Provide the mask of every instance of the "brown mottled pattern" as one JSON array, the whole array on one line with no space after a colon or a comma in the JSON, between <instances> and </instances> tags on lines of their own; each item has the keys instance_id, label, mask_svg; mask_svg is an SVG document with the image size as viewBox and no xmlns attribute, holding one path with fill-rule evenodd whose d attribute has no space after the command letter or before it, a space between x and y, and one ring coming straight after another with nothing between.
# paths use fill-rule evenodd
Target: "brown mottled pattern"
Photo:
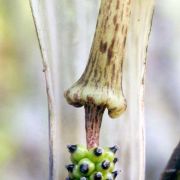
<instances>
[{"instance_id":1,"label":"brown mottled pattern","mask_svg":"<svg viewBox=\"0 0 180 180\"><path fill-rule=\"evenodd\" d=\"M97 77L97 73L96 71L96 76L94 76L95 69L102 69L100 60L101 61L105 61L108 63L104 63L110 66L113 66L114 62L117 68L117 72L121 72L121 63L120 61L124 55L124 50L126 42L127 28L128 24L127 17L122 15L125 13L125 14L130 12L129 4L129 0L125 1L123 1L123 6L121 6L121 2L118 0L109 0L111 1L102 2L103 6L100 11L97 29L98 29L96 36L96 37L93 42L93 46L95 49L91 52L92 58L88 60L92 63L88 64L90 69L94 69L88 73L85 74L86 78L90 79L90 75L93 79ZM111 74L111 67L109 67L106 71L106 73ZM118 76L114 76L107 79L111 83L113 78L117 77ZM99 59L93 57L95 57L95 53L99 53ZM105 28L104 34L102 34L101 27ZM100 45L98 47L97 45L100 41ZM102 75L102 78L106 76ZM106 52L108 54L105 56ZM108 15L111 14L111 16ZM123 30L126 29L126 31ZM110 27L108 26L111 25ZM121 83L116 83L119 84Z\"/></svg>"},{"instance_id":2,"label":"brown mottled pattern","mask_svg":"<svg viewBox=\"0 0 180 180\"><path fill-rule=\"evenodd\" d=\"M116 14L113 19L113 22L115 26L117 22L117 14Z\"/></svg>"},{"instance_id":3,"label":"brown mottled pattern","mask_svg":"<svg viewBox=\"0 0 180 180\"><path fill-rule=\"evenodd\" d=\"M115 29L115 31L118 31L119 29L119 24L116 24Z\"/></svg>"},{"instance_id":4,"label":"brown mottled pattern","mask_svg":"<svg viewBox=\"0 0 180 180\"><path fill-rule=\"evenodd\" d=\"M126 38L128 30L128 26L130 17L131 1L129 0L102 0L97 23L96 30L89 58L88 63L84 72L80 79L64 94L68 102L73 105L85 105L93 103L98 106L102 105L109 110L109 115L112 117L116 117L126 109L126 103L125 99L123 95L122 86L122 70L123 66L124 54L126 43Z\"/></svg>"},{"instance_id":5,"label":"brown mottled pattern","mask_svg":"<svg viewBox=\"0 0 180 180\"><path fill-rule=\"evenodd\" d=\"M119 9L120 4L120 0L117 0L116 9Z\"/></svg>"},{"instance_id":6,"label":"brown mottled pattern","mask_svg":"<svg viewBox=\"0 0 180 180\"><path fill-rule=\"evenodd\" d=\"M107 42L103 43L101 40L100 45L100 51L103 53L105 53L107 48Z\"/></svg>"}]
</instances>

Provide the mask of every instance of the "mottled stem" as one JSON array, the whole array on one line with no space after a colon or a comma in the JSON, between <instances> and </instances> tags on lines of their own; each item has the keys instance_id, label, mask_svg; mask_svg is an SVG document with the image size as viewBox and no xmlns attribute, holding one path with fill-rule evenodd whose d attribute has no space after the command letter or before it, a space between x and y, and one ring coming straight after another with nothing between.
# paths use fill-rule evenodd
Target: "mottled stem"
<instances>
[{"instance_id":1,"label":"mottled stem","mask_svg":"<svg viewBox=\"0 0 180 180\"><path fill-rule=\"evenodd\" d=\"M80 79L70 88L65 92L65 96L69 104L78 107L85 106L86 120L86 136L88 149L89 148L99 145L99 136L101 124L103 113L106 107L108 109L108 113L111 118L116 118L120 116L126 109L126 101L122 91L123 63L124 59L127 35L131 13L131 0L101 0L101 3L94 38L92 45L88 62L85 70Z\"/></svg>"},{"instance_id":2,"label":"mottled stem","mask_svg":"<svg viewBox=\"0 0 180 180\"><path fill-rule=\"evenodd\" d=\"M100 131L102 120L103 115L105 108L104 106L98 106L93 104L89 104L84 106L85 110L85 121L86 133L86 137L87 145L88 149L95 147L99 145L99 139Z\"/></svg>"},{"instance_id":3,"label":"mottled stem","mask_svg":"<svg viewBox=\"0 0 180 180\"><path fill-rule=\"evenodd\" d=\"M69 104L79 107L89 104L89 99L91 99L90 103L94 103L98 106L104 106L108 109L109 117L116 118L122 114L126 109L126 101L124 97L122 88L123 66L126 42L129 22L131 11L131 0L125 0L122 1L118 0L102 0L101 3L96 29L93 42L91 49L88 63L84 72L79 80L70 88L65 92L65 96Z\"/></svg>"}]
</instances>

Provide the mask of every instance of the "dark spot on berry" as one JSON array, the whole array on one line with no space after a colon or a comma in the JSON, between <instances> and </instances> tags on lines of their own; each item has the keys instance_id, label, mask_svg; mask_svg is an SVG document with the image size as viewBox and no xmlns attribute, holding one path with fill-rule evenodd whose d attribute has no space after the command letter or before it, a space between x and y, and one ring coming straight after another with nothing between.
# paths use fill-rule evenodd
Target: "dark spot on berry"
<instances>
[{"instance_id":1,"label":"dark spot on berry","mask_svg":"<svg viewBox=\"0 0 180 180\"><path fill-rule=\"evenodd\" d=\"M74 164L69 164L71 165L67 165L66 168L68 171L69 172L71 172L72 173L75 166Z\"/></svg>"},{"instance_id":2,"label":"dark spot on berry","mask_svg":"<svg viewBox=\"0 0 180 180\"><path fill-rule=\"evenodd\" d=\"M101 156L103 152L103 149L102 149L98 147L94 149L94 154L97 156Z\"/></svg>"},{"instance_id":3,"label":"dark spot on berry","mask_svg":"<svg viewBox=\"0 0 180 180\"><path fill-rule=\"evenodd\" d=\"M117 177L118 173L118 171L113 171L115 172L112 172L114 179Z\"/></svg>"},{"instance_id":4,"label":"dark spot on berry","mask_svg":"<svg viewBox=\"0 0 180 180\"><path fill-rule=\"evenodd\" d=\"M118 158L114 158L113 162L114 164L118 162Z\"/></svg>"},{"instance_id":5,"label":"dark spot on berry","mask_svg":"<svg viewBox=\"0 0 180 180\"><path fill-rule=\"evenodd\" d=\"M117 146L114 146L109 148L114 154L117 152L118 148Z\"/></svg>"},{"instance_id":6,"label":"dark spot on berry","mask_svg":"<svg viewBox=\"0 0 180 180\"><path fill-rule=\"evenodd\" d=\"M87 164L81 164L80 167L80 172L84 174L88 173L89 169L89 165Z\"/></svg>"},{"instance_id":7,"label":"dark spot on berry","mask_svg":"<svg viewBox=\"0 0 180 180\"><path fill-rule=\"evenodd\" d=\"M102 162L102 167L105 171L106 170L110 167L110 162L106 160Z\"/></svg>"},{"instance_id":8,"label":"dark spot on berry","mask_svg":"<svg viewBox=\"0 0 180 180\"><path fill-rule=\"evenodd\" d=\"M70 153L74 153L77 149L77 145L68 145L67 147Z\"/></svg>"},{"instance_id":9,"label":"dark spot on berry","mask_svg":"<svg viewBox=\"0 0 180 180\"><path fill-rule=\"evenodd\" d=\"M101 172L97 172L94 176L94 180L102 180L102 173Z\"/></svg>"}]
</instances>

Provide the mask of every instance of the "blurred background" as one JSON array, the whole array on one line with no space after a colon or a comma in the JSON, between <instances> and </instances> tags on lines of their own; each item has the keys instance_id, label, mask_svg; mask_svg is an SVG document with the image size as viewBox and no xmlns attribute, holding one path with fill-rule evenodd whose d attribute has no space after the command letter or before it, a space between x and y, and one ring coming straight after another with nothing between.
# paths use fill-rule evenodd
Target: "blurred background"
<instances>
[{"instance_id":1,"label":"blurred background","mask_svg":"<svg viewBox=\"0 0 180 180\"><path fill-rule=\"evenodd\" d=\"M0 0L0 180L46 180L48 176L48 133L47 104L44 78L42 70L41 58L29 4L29 1L13 0ZM156 5L148 53L145 96L146 143L146 180L158 180L174 148L177 144L180 138L180 75L180 20L180 2L177 0L158 0ZM64 150L66 144L77 142L80 143L85 143L83 127L84 125L84 114L82 109L77 109L67 105L63 97L63 93L71 84L77 80L83 71L86 64L93 36L98 8L98 4L96 0L61 0L56 8L57 16L57 21L49 21L49 24L56 25L58 29L55 41L58 54L55 55L60 58L61 66L56 68L55 71L58 75L54 81L59 87L59 92L55 92L59 95L60 130L61 128L59 141L64 149L60 152L61 165L67 163L68 153ZM103 134L111 134L102 143L105 144L111 140L114 128L117 124L108 119L103 126ZM113 124L107 131L106 127L109 122ZM59 167L64 170L64 165Z\"/></svg>"}]
</instances>

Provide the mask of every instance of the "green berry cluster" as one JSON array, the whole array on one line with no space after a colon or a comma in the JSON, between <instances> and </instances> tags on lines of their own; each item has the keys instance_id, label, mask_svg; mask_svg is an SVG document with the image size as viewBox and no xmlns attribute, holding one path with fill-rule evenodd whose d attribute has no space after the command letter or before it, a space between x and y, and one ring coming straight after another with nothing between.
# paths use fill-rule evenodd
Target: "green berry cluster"
<instances>
[{"instance_id":1,"label":"green berry cluster","mask_svg":"<svg viewBox=\"0 0 180 180\"><path fill-rule=\"evenodd\" d=\"M66 180L113 180L117 177L118 173L118 171L114 171L115 167L115 165L118 160L115 156L116 151L118 150L117 146L101 148L102 147L96 147L89 150L87 150L87 148L82 145L68 145L67 147L68 149L71 154L71 158L72 164L67 165L66 168L67 169L69 174Z\"/></svg>"}]
</instances>

